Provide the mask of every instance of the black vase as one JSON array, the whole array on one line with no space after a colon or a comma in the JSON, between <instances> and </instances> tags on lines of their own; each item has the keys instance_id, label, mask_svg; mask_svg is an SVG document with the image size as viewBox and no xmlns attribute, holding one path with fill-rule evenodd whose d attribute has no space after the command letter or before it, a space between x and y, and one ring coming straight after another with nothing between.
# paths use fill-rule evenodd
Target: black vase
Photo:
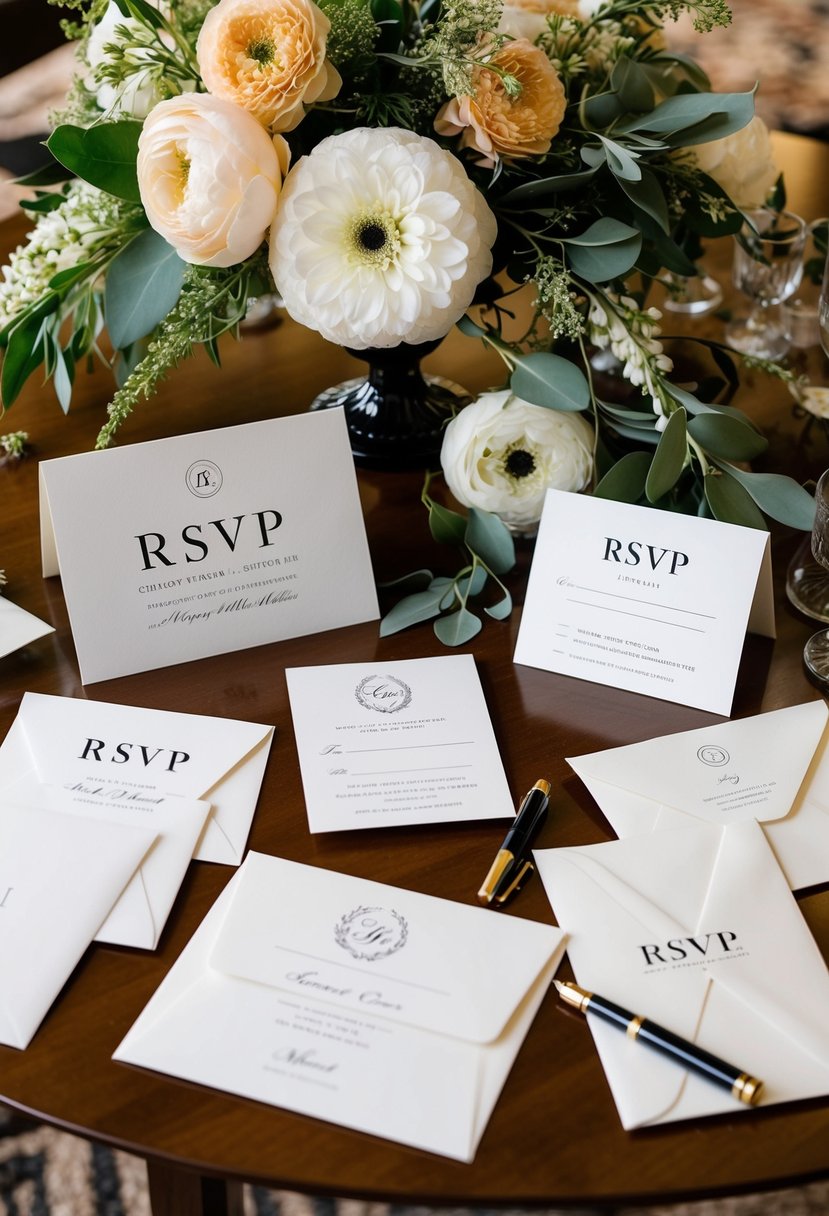
<instances>
[{"instance_id":1,"label":"black vase","mask_svg":"<svg viewBox=\"0 0 829 1216\"><path fill-rule=\"evenodd\" d=\"M446 422L471 398L460 386L440 377L422 374L419 362L439 346L440 340L415 345L401 344L391 348L355 350L347 348L350 355L369 362L368 376L347 381L323 392L312 402L311 410L343 406L355 463L361 467L389 471L437 467Z\"/></svg>"}]
</instances>

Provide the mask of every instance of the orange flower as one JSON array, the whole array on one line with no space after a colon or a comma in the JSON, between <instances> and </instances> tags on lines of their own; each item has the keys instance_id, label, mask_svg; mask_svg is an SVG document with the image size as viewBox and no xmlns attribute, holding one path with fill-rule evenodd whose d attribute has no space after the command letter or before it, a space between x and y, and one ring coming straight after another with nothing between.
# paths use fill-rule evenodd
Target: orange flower
<instances>
[{"instance_id":1,"label":"orange flower","mask_svg":"<svg viewBox=\"0 0 829 1216\"><path fill-rule=\"evenodd\" d=\"M498 158L512 159L545 155L558 131L566 108L565 91L558 74L543 51L524 38L507 42L472 70L473 94L453 99L442 108L435 121L435 129L444 136L461 135L461 146L473 148L481 154L480 164L494 166ZM507 89L510 77L519 84L516 90Z\"/></svg>"},{"instance_id":2,"label":"orange flower","mask_svg":"<svg viewBox=\"0 0 829 1216\"><path fill-rule=\"evenodd\" d=\"M304 117L304 106L316 101L329 100L339 92L342 82L338 72L326 59L326 38L331 26L328 19L312 0L222 0L208 13L198 39L197 55L203 82L210 93L235 103L248 111L262 123L279 132L293 130Z\"/></svg>"}]
</instances>

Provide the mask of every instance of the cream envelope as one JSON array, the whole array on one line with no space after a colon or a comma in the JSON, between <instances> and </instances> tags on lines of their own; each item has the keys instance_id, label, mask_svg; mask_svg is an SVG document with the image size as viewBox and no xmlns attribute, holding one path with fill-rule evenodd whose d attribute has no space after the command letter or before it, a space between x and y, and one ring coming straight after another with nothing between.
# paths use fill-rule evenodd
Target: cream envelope
<instances>
[{"instance_id":1,"label":"cream envelope","mask_svg":"<svg viewBox=\"0 0 829 1216\"><path fill-rule=\"evenodd\" d=\"M759 820L793 890L829 881L829 740L827 707L822 700L569 759L620 838L702 820L718 824Z\"/></svg>"},{"instance_id":2,"label":"cream envelope","mask_svg":"<svg viewBox=\"0 0 829 1216\"><path fill-rule=\"evenodd\" d=\"M829 1094L829 972L758 824L745 822L722 828L704 824L591 846L536 851L535 860L558 921L568 935L568 952L579 985L657 1023L764 1082L761 1106ZM732 1095L588 1014L588 1020L625 1129L712 1114L747 1111Z\"/></svg>"},{"instance_id":3,"label":"cream envelope","mask_svg":"<svg viewBox=\"0 0 829 1216\"><path fill-rule=\"evenodd\" d=\"M240 721L31 693L25 693L17 717L0 749L0 790L26 776L51 786L85 781L146 794L155 791L210 802L212 808L194 856L200 860L236 865L241 861L259 793L274 727Z\"/></svg>"},{"instance_id":4,"label":"cream envelope","mask_svg":"<svg viewBox=\"0 0 829 1216\"><path fill-rule=\"evenodd\" d=\"M0 1043L24 1049L92 939L155 839L153 831L7 804L0 808Z\"/></svg>"},{"instance_id":5,"label":"cream envelope","mask_svg":"<svg viewBox=\"0 0 829 1216\"><path fill-rule=\"evenodd\" d=\"M53 627L0 595L0 658L54 631Z\"/></svg>"},{"instance_id":6,"label":"cream envelope","mask_svg":"<svg viewBox=\"0 0 829 1216\"><path fill-rule=\"evenodd\" d=\"M157 838L94 937L97 941L139 948L155 949L211 808L208 802L150 792L146 793L88 782L69 783L68 787L50 786L25 778L4 790L0 796L15 804L112 822L130 824L155 833Z\"/></svg>"},{"instance_id":7,"label":"cream envelope","mask_svg":"<svg viewBox=\"0 0 829 1216\"><path fill-rule=\"evenodd\" d=\"M489 914L484 910L251 852L116 1052L114 1059L136 1064L454 1158L471 1161L502 1086L563 951L563 934L550 926Z\"/></svg>"}]
</instances>

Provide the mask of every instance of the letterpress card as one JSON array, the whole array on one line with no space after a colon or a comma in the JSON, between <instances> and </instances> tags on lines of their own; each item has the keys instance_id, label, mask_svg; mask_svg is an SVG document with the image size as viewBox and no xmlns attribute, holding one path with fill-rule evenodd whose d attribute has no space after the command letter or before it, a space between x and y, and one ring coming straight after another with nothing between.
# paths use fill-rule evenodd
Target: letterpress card
<instances>
[{"instance_id":1,"label":"letterpress card","mask_svg":"<svg viewBox=\"0 0 829 1216\"><path fill-rule=\"evenodd\" d=\"M41 527L45 577L60 572L83 681L88 683L375 619L379 615L368 548L344 419L338 409L198 433L47 461L41 464Z\"/></svg>"},{"instance_id":2,"label":"letterpress card","mask_svg":"<svg viewBox=\"0 0 829 1216\"><path fill-rule=\"evenodd\" d=\"M545 503L514 658L520 663L726 715L730 712L745 632L757 590L754 618L756 631L773 635L768 534L758 530L591 497L549 490Z\"/></svg>"}]
</instances>

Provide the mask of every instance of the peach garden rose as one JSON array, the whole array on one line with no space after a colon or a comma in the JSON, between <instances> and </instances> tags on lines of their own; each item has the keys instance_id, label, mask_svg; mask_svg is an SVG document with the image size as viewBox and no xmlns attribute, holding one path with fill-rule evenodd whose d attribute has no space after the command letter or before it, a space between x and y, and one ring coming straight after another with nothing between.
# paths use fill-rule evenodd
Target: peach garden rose
<instances>
[{"instance_id":1,"label":"peach garden rose","mask_svg":"<svg viewBox=\"0 0 829 1216\"><path fill-rule=\"evenodd\" d=\"M451 99L440 111L435 121L435 129L443 136L461 135L461 146L473 148L481 154L479 164L493 167L499 158L510 159L543 155L549 151L553 139L560 127L566 107L565 91L560 77L545 52L523 37L507 42L474 68L472 76L474 94ZM514 78L519 87L509 90L504 78Z\"/></svg>"},{"instance_id":2,"label":"peach garden rose","mask_svg":"<svg viewBox=\"0 0 829 1216\"><path fill-rule=\"evenodd\" d=\"M331 26L328 19L312 0L221 0L206 16L197 44L197 56L203 81L209 92L238 104L263 124L279 132L293 130L304 117L305 106L317 101L327 101L336 96L342 85L341 77L326 57L326 39Z\"/></svg>"}]
</instances>

